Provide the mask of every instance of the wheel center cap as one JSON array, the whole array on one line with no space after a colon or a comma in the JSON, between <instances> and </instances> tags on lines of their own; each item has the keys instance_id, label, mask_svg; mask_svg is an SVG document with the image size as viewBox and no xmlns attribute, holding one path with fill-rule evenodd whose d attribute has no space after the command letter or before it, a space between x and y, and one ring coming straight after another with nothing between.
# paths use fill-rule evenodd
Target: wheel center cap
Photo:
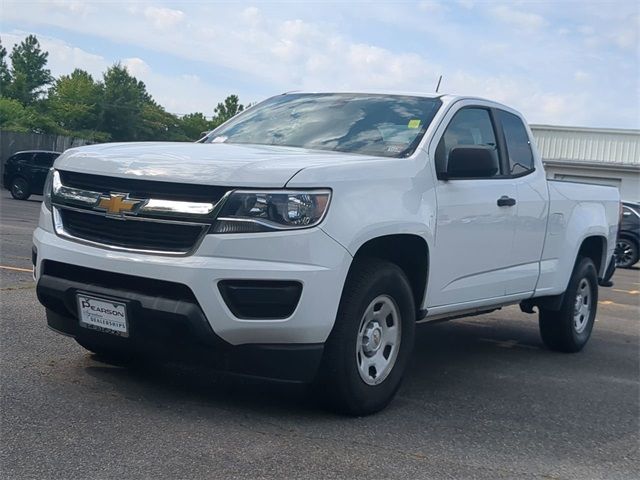
<instances>
[{"instance_id":1,"label":"wheel center cap","mask_svg":"<svg viewBox=\"0 0 640 480\"><path fill-rule=\"evenodd\" d=\"M379 348L381 341L381 333L380 329L377 328L373 331L372 336L372 342L375 349Z\"/></svg>"},{"instance_id":2,"label":"wheel center cap","mask_svg":"<svg viewBox=\"0 0 640 480\"><path fill-rule=\"evenodd\" d=\"M375 353L381 347L383 334L382 330L378 322L373 321L369 324L366 329L363 335L362 341L363 349L367 355L371 355Z\"/></svg>"},{"instance_id":3,"label":"wheel center cap","mask_svg":"<svg viewBox=\"0 0 640 480\"><path fill-rule=\"evenodd\" d=\"M579 294L576 299L576 302L574 308L576 312L579 310L583 302L583 298L582 295Z\"/></svg>"}]
</instances>

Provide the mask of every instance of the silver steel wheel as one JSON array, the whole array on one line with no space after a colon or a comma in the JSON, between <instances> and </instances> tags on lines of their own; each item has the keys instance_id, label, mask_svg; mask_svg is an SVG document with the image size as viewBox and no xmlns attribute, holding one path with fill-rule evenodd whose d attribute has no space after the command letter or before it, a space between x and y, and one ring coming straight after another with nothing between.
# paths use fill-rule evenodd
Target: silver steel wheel
<instances>
[{"instance_id":1,"label":"silver steel wheel","mask_svg":"<svg viewBox=\"0 0 640 480\"><path fill-rule=\"evenodd\" d=\"M579 282L574 307L574 328L577 333L581 333L586 327L589 321L592 305L592 295L591 284L587 278L582 278Z\"/></svg>"},{"instance_id":2,"label":"silver steel wheel","mask_svg":"<svg viewBox=\"0 0 640 480\"><path fill-rule=\"evenodd\" d=\"M634 246L629 240L625 239L618 239L616 246L615 254L616 264L618 267L625 268L632 266L634 259L635 252L634 251Z\"/></svg>"},{"instance_id":3,"label":"silver steel wheel","mask_svg":"<svg viewBox=\"0 0 640 480\"><path fill-rule=\"evenodd\" d=\"M361 320L357 337L356 354L356 360L361 378L367 385L377 385L384 381L393 368L397 358L401 339L401 320L398 308L392 298L386 295L381 295L374 299L367 308Z\"/></svg>"}]
</instances>

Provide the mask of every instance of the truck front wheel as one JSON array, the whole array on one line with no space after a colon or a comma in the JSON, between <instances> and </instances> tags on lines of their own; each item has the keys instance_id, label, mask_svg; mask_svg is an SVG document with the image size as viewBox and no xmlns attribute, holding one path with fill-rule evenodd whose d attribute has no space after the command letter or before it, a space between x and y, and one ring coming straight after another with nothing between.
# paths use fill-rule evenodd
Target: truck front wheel
<instances>
[{"instance_id":1,"label":"truck front wheel","mask_svg":"<svg viewBox=\"0 0 640 480\"><path fill-rule=\"evenodd\" d=\"M579 258L574 269L567 289L564 294L563 300L559 310L540 308L539 319L539 324L541 336L544 343L551 350L566 352L576 352L581 350L590 338L596 315L598 296L597 272L593 261L589 258Z\"/></svg>"},{"instance_id":2,"label":"truck front wheel","mask_svg":"<svg viewBox=\"0 0 640 480\"><path fill-rule=\"evenodd\" d=\"M321 392L327 399L332 407L340 412L352 415L368 415L383 409L392 399L399 387L413 346L416 314L411 287L403 271L393 263L377 259L358 259L350 272L345 285L334 328L326 343L322 366L317 383Z\"/></svg>"}]
</instances>

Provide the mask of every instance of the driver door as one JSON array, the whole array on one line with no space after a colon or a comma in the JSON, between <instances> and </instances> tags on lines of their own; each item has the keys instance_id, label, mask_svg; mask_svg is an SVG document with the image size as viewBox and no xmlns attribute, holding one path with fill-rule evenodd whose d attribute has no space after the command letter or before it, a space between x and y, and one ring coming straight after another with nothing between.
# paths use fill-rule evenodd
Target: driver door
<instances>
[{"instance_id":1,"label":"driver door","mask_svg":"<svg viewBox=\"0 0 640 480\"><path fill-rule=\"evenodd\" d=\"M427 304L429 309L505 297L508 278L505 272L509 268L515 231L516 210L513 206L505 205L504 198L516 199L516 189L512 181L503 177L503 163L498 143L492 109L477 106L462 107L452 115L435 149L435 161L438 178L436 187L437 203L437 225L434 248L431 258ZM494 149L498 159L499 169L495 174L476 178L443 180L449 152L457 145L490 147Z\"/></svg>"}]
</instances>

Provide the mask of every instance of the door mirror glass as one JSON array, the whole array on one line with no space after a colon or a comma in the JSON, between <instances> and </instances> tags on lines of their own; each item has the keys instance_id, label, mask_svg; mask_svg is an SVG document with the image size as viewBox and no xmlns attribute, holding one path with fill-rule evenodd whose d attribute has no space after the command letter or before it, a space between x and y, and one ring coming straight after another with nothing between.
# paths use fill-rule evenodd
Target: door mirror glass
<instances>
[{"instance_id":1,"label":"door mirror glass","mask_svg":"<svg viewBox=\"0 0 640 480\"><path fill-rule=\"evenodd\" d=\"M485 178L495 176L499 171L499 165L497 151L494 146L472 145L457 145L452 148L448 155L445 179L468 178Z\"/></svg>"}]
</instances>

